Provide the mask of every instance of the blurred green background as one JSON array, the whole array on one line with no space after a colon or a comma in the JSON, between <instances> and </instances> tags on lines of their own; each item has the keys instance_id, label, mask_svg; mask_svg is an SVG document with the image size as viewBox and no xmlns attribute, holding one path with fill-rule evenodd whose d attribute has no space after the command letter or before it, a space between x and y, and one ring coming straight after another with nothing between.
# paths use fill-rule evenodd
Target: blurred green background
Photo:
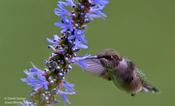
<instances>
[{"instance_id":1,"label":"blurred green background","mask_svg":"<svg viewBox=\"0 0 175 106\"><path fill-rule=\"evenodd\" d=\"M139 94L133 97L126 93L117 89L112 82L109 82L90 74L82 71L78 66L74 66L73 71L66 77L69 82L77 84L75 87L77 94L70 97L71 104L67 106L175 106L175 61L174 63L175 55L175 4L175 0L110 0L110 3L105 10L108 16L106 20L96 20L89 24L88 27L87 38L89 42L89 50L81 50L80 54L95 54L105 48L113 48L136 63L146 74L150 82L156 86L161 90L161 94ZM43 69L43 60L49 56L51 51L47 49L47 43L46 38L51 36L56 33L59 33L59 29L54 26L54 22L59 21L59 18L54 15L53 11L56 6L57 0L0 0L0 73L0 106L7 106L4 102L4 97L27 97L31 90L31 88L20 81L20 78L25 77L23 70L31 67L31 61L39 67ZM62 102L56 106L63 106Z\"/></svg>"}]
</instances>

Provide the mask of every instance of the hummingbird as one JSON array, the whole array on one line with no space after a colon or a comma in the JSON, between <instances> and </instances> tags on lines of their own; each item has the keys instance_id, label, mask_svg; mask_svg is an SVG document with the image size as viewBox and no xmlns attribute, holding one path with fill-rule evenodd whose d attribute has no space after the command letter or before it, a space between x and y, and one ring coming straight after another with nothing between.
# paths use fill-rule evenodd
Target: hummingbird
<instances>
[{"instance_id":1,"label":"hummingbird","mask_svg":"<svg viewBox=\"0 0 175 106\"><path fill-rule=\"evenodd\" d=\"M127 58L124 57L112 49L104 49L102 52L94 56L78 57L75 59L76 64L77 64L83 69L94 74L114 83L118 88L127 92L133 96L140 92L150 92L154 93L159 92L159 90L153 86L149 84L146 80L144 75L132 61Z\"/></svg>"}]
</instances>

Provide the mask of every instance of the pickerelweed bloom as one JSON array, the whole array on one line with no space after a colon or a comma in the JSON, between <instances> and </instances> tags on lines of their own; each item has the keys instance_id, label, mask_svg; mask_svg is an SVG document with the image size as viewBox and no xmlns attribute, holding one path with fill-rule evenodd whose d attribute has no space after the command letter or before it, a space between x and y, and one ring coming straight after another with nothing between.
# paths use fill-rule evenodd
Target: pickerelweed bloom
<instances>
[{"instance_id":1,"label":"pickerelweed bloom","mask_svg":"<svg viewBox=\"0 0 175 106\"><path fill-rule=\"evenodd\" d=\"M27 78L22 78L21 80L26 83L32 87L33 87L34 90L37 91L42 88L45 88L43 89L48 90L48 86L49 82L46 80L45 75L44 77L45 72L41 70L34 66L35 67L28 70L29 71L24 71L27 76Z\"/></svg>"},{"instance_id":2,"label":"pickerelweed bloom","mask_svg":"<svg viewBox=\"0 0 175 106\"><path fill-rule=\"evenodd\" d=\"M87 23L88 23L96 18L103 18L107 16L102 12L104 7L108 4L108 0L61 0L59 1L58 2L57 7L54 11L55 14L59 17L60 17L60 22L55 22L55 26L61 28L61 30L59 36L56 34L51 38L47 38L47 40L49 44L48 49L49 47L53 51L50 57L46 60L45 61L46 68L43 70L41 70L35 66L32 68L28 70L24 71L27 76L26 78L22 78L22 81L33 88L33 92L30 94L32 99L30 100L25 100L23 104L20 105L25 106L44 106L48 105L49 106L53 104L58 103L55 97L56 95L61 96L65 104L70 103L67 95L71 95L76 94L74 88L74 84L71 84L65 80L65 76L68 72L72 70L72 68L71 64L77 62L83 66L83 64L81 64L81 58L85 58L88 56L81 57L77 57L77 52L81 49L87 49L88 47L87 45L88 43L85 36L86 32L86 27Z\"/></svg>"}]
</instances>

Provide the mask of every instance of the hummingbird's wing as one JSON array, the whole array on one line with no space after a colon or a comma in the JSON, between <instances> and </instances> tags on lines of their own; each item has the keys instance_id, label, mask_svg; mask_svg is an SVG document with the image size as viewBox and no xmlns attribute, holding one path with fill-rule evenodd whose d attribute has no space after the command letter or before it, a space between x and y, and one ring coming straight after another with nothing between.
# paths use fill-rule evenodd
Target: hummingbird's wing
<instances>
[{"instance_id":1,"label":"hummingbird's wing","mask_svg":"<svg viewBox=\"0 0 175 106\"><path fill-rule=\"evenodd\" d=\"M79 58L74 60L76 60L76 64L77 64L83 69L87 71L102 77L109 80L111 79L110 72L111 74L111 70L113 70L116 66L119 60L120 56L121 55L119 55L112 49L106 49L104 50L96 56L92 56L78 57Z\"/></svg>"},{"instance_id":2,"label":"hummingbird's wing","mask_svg":"<svg viewBox=\"0 0 175 106\"><path fill-rule=\"evenodd\" d=\"M94 57L90 57L81 59L77 59L79 60L75 62L77 64L83 69L98 76L105 78L103 79L111 80L111 78L110 69L107 67L110 67L110 63L109 65L107 61L105 58L99 58L96 56Z\"/></svg>"},{"instance_id":3,"label":"hummingbird's wing","mask_svg":"<svg viewBox=\"0 0 175 106\"><path fill-rule=\"evenodd\" d=\"M80 60L77 62L76 63L83 69L92 73L100 76L101 74L105 73L105 69L106 70L102 65L99 59L93 58L87 58Z\"/></svg>"}]
</instances>

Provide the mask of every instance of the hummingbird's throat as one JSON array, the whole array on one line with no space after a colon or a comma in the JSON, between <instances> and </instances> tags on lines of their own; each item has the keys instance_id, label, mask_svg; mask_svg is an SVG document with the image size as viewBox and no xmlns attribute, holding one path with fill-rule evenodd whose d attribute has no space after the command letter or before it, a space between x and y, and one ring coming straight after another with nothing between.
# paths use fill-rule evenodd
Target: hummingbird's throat
<instances>
[{"instance_id":1,"label":"hummingbird's throat","mask_svg":"<svg viewBox=\"0 0 175 106\"><path fill-rule=\"evenodd\" d=\"M117 67L118 67L119 70L126 70L128 67L127 61L123 58L119 63Z\"/></svg>"}]
</instances>

